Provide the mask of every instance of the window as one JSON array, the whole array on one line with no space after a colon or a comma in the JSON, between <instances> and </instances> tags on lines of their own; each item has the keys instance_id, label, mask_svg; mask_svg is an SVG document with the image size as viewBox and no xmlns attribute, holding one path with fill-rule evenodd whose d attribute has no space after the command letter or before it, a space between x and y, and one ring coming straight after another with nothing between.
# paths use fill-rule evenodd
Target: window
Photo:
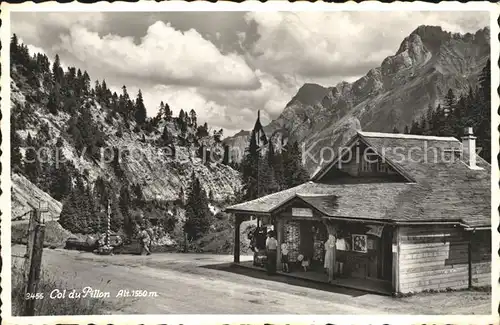
<instances>
[{"instance_id":1,"label":"window","mask_svg":"<svg viewBox=\"0 0 500 325\"><path fill-rule=\"evenodd\" d=\"M367 154L365 158L364 156L361 163L361 171L364 172L381 172L382 170L382 164L379 159L378 159L376 154L372 153L373 154Z\"/></svg>"},{"instance_id":2,"label":"window","mask_svg":"<svg viewBox=\"0 0 500 325\"><path fill-rule=\"evenodd\" d=\"M389 169L389 166L385 163L381 162L379 165L379 167L378 171L380 172L387 173Z\"/></svg>"}]
</instances>

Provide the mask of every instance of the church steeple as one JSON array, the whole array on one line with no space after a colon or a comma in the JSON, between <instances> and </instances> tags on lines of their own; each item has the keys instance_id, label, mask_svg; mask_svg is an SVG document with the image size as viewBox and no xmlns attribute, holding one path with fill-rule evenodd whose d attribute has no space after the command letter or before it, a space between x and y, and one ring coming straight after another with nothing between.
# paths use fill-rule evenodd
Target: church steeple
<instances>
[{"instance_id":1,"label":"church steeple","mask_svg":"<svg viewBox=\"0 0 500 325\"><path fill-rule=\"evenodd\" d=\"M265 133L262 125L260 121L260 110L258 110L257 118L253 131L255 138L256 136L256 141L258 145L259 146L267 144L268 140Z\"/></svg>"}]
</instances>

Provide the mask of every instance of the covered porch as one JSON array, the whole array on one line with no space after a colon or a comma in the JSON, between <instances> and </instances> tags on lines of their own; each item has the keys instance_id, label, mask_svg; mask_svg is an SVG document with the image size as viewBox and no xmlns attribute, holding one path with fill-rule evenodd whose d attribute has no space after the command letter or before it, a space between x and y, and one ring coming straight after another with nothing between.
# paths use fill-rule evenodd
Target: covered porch
<instances>
[{"instance_id":1,"label":"covered porch","mask_svg":"<svg viewBox=\"0 0 500 325\"><path fill-rule=\"evenodd\" d=\"M318 272L307 272L297 271L288 273L278 269L277 274L283 276L320 283L327 285L331 285L364 291L377 294L388 295L392 294L391 283L386 281L373 279L339 278L338 277L328 284L328 277L326 274ZM251 269L263 272L265 272L264 268L253 265L252 261L241 261L243 262L233 264L240 267Z\"/></svg>"},{"instance_id":2,"label":"covered porch","mask_svg":"<svg viewBox=\"0 0 500 325\"><path fill-rule=\"evenodd\" d=\"M234 264L244 267L261 270L265 270L265 263L261 264L254 261L247 261L240 263L240 226L242 222L251 218L257 218L257 227L270 227L274 230L278 244L276 267L278 274L322 283L326 285L335 285L384 294L389 294L396 291L397 275L397 238L394 234L397 228L391 224L379 221L329 216L322 211L326 205L335 204L335 198L331 196L319 196L309 197L295 196L294 198L277 205L268 213L254 211L234 212L235 219L234 236ZM325 251L323 246L329 234L333 234L337 242L334 249L334 268L335 280L330 284L328 282L328 275L324 267ZM290 271L285 273L282 266L280 245L286 242L290 250L288 255ZM308 266L304 269L301 258L306 258Z\"/></svg>"}]
</instances>

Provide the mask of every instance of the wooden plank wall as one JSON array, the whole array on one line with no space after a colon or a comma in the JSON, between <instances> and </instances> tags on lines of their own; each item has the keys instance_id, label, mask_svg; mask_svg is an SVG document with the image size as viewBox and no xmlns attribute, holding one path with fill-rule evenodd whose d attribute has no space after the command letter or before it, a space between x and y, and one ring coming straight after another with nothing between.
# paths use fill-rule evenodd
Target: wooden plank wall
<instances>
[{"instance_id":1,"label":"wooden plank wall","mask_svg":"<svg viewBox=\"0 0 500 325\"><path fill-rule=\"evenodd\" d=\"M401 227L399 237L400 254L399 261L399 291L403 293L416 292L432 289L437 290L468 288L469 284L469 262L468 255L469 234L460 227L441 225ZM477 273L472 277L478 280L474 284L484 285L487 281L491 263L491 234L488 243L487 236L475 241L476 252L485 258L473 258L473 272ZM487 252L490 252L489 259L487 260ZM474 239L479 239L476 235Z\"/></svg>"},{"instance_id":2,"label":"wooden plank wall","mask_svg":"<svg viewBox=\"0 0 500 325\"><path fill-rule=\"evenodd\" d=\"M482 230L480 231L476 231L472 236L472 243L471 247L472 253L472 286L491 286L491 262L492 258L491 251L491 230Z\"/></svg>"}]
</instances>

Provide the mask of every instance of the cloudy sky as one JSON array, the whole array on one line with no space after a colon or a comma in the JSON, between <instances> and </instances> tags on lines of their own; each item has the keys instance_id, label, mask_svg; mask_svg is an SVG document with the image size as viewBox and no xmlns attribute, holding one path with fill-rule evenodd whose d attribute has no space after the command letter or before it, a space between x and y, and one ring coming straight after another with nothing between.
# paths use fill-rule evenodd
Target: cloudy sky
<instances>
[{"instance_id":1,"label":"cloudy sky","mask_svg":"<svg viewBox=\"0 0 500 325\"><path fill-rule=\"evenodd\" d=\"M253 126L257 110L261 109L264 122L277 117L291 98L304 82L313 82L329 87L343 80L353 81L381 63L384 58L395 53L403 39L419 25L438 25L451 32L473 32L490 24L488 14L480 12L332 12L328 13L310 12L178 12L132 13L128 12L82 13L19 12L11 14L11 29L31 50L46 53L51 59L58 52L63 64L87 70L92 79L104 79L111 88L119 93L122 85L126 85L130 94L136 96L138 88L142 89L149 116L155 115L162 100L168 103L174 111L196 109L200 121L206 121L214 128L224 128L226 136Z\"/></svg>"}]
</instances>

